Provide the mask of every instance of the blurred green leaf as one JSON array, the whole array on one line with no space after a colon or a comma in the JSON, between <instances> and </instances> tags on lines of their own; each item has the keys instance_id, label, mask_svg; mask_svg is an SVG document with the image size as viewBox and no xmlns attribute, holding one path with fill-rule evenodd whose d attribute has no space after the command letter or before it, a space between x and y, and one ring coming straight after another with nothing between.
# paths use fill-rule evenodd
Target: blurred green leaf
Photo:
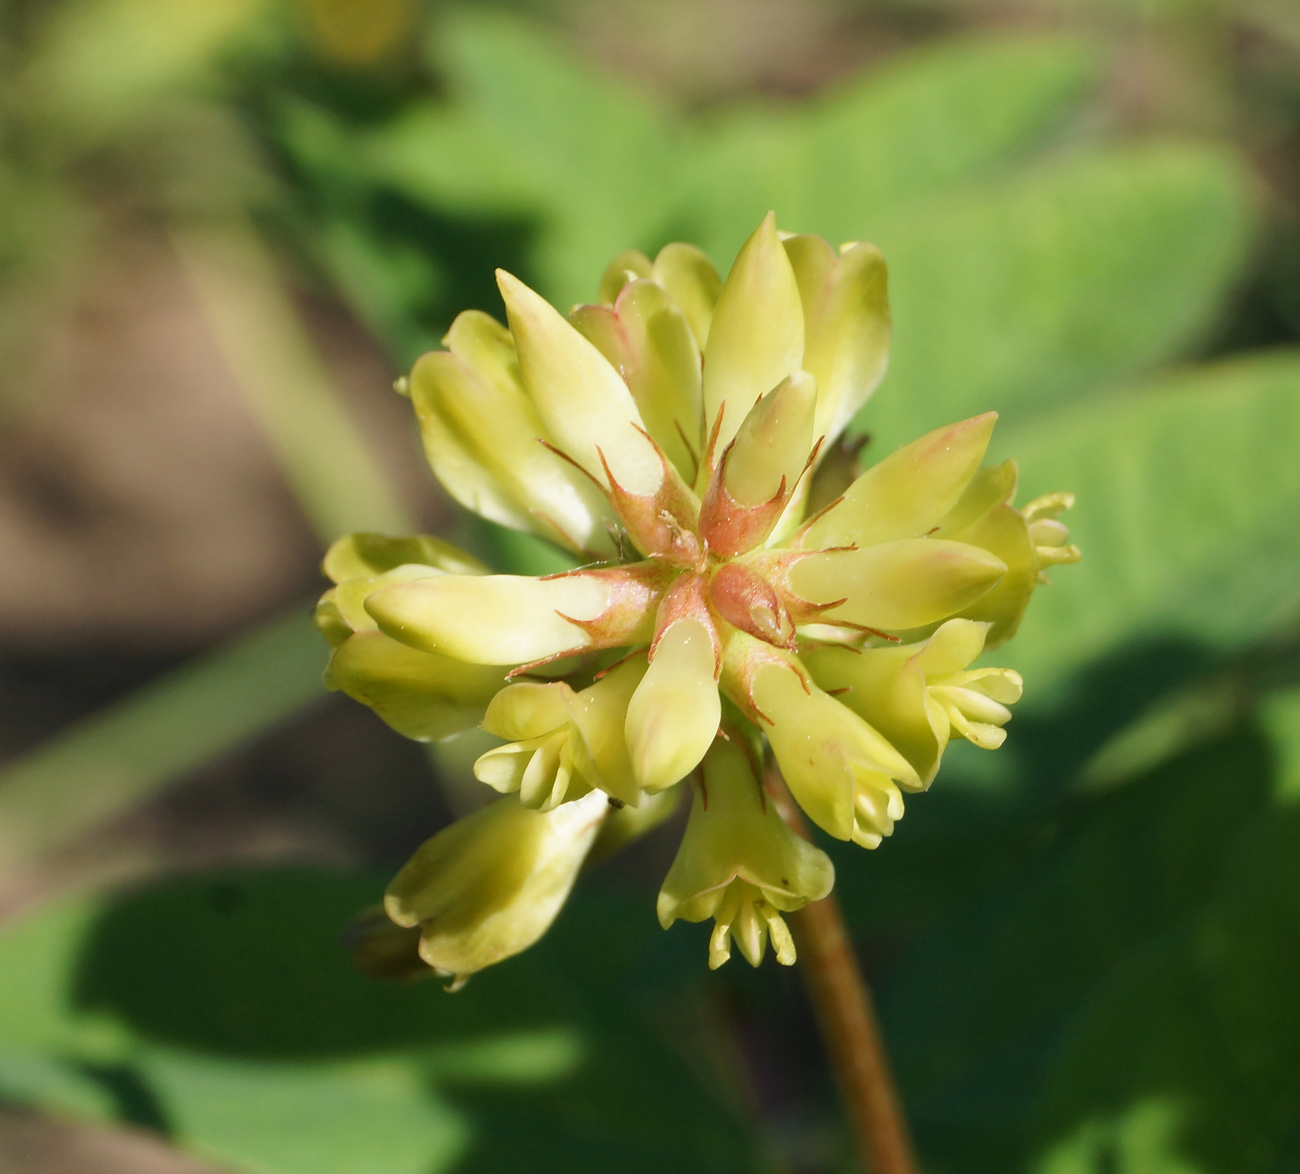
<instances>
[{"instance_id":1,"label":"blurred green leaf","mask_svg":"<svg viewBox=\"0 0 1300 1174\"><path fill-rule=\"evenodd\" d=\"M1238 1164L1230 1156L1246 1132L1275 1146L1300 1104L1286 1060L1300 1045L1300 1022L1289 1008L1300 956L1300 919L1294 918L1296 821L1272 806L1269 751L1258 735L1246 729L1186 755L1103 799L1064 810L1039 829L1004 882L979 896L955 899L945 920L923 936L891 979L883 1009L914 1111L940 1152L992 1155L963 1169L997 1171L1020 1167L1036 1138L1048 1155L1042 1174L1113 1169L1135 1174L1166 1166L1140 1164L1144 1144L1183 1156L1190 1168L1210 1172L1283 1168ZM1207 997L1236 1008L1239 1023L1214 1027ZM1250 1125L1228 1127L1230 1115Z\"/></svg>"},{"instance_id":2,"label":"blurred green leaf","mask_svg":"<svg viewBox=\"0 0 1300 1174\"><path fill-rule=\"evenodd\" d=\"M0 968L6 979L0 986L0 1040L6 1050L18 1049L22 1052L44 1049L56 1054L76 1047L78 1028L71 1000L82 937L95 916L94 904L85 900L68 902L5 925L0 936Z\"/></svg>"},{"instance_id":3,"label":"blurred green leaf","mask_svg":"<svg viewBox=\"0 0 1300 1174\"><path fill-rule=\"evenodd\" d=\"M1277 779L1277 793L1279 800L1290 805L1300 801L1300 688L1293 687L1267 698L1261 708L1260 719L1271 738L1278 756Z\"/></svg>"},{"instance_id":4,"label":"blurred green leaf","mask_svg":"<svg viewBox=\"0 0 1300 1174\"><path fill-rule=\"evenodd\" d=\"M1300 1122L1300 1010L1294 997L1300 976L1300 824L1294 811L1282 819L1264 815L1230 838L1215 897L1201 916L1189 924L1177 925L1123 962L1079 1012L1048 1082L1045 1133L1061 1137L1040 1167L1044 1174L1083 1174L1106 1162L1119 1174L1144 1174L1148 1171L1270 1172L1286 1169Z\"/></svg>"},{"instance_id":5,"label":"blurred green leaf","mask_svg":"<svg viewBox=\"0 0 1300 1174\"><path fill-rule=\"evenodd\" d=\"M358 146L376 179L448 216L531 218L538 227L531 258L544 291L561 305L593 297L595 278L612 256L632 244L650 249L683 232L711 250L723 267L765 212L775 206L784 224L838 239L868 236L891 212L1021 156L1059 126L1097 78L1099 59L1091 45L1068 38L973 38L911 54L884 70L801 105L741 108L696 126L672 118L646 95L582 65L553 47L543 33L516 18L457 15L444 18L434 37L434 55L448 77L450 101L414 105L388 126L361 139Z\"/></svg>"},{"instance_id":6,"label":"blurred green leaf","mask_svg":"<svg viewBox=\"0 0 1300 1174\"><path fill-rule=\"evenodd\" d=\"M119 813L186 772L265 731L326 696L320 681L327 653L304 610L275 621L228 646L168 674L77 725L0 772L0 874L64 844L101 821Z\"/></svg>"},{"instance_id":7,"label":"blurred green leaf","mask_svg":"<svg viewBox=\"0 0 1300 1174\"><path fill-rule=\"evenodd\" d=\"M24 1105L39 1105L44 1112L86 1120L112 1121L116 1116L119 1106L110 1089L84 1066L70 1063L63 1057L43 1051L26 1051L0 1044L0 1102Z\"/></svg>"},{"instance_id":8,"label":"blurred green leaf","mask_svg":"<svg viewBox=\"0 0 1300 1174\"><path fill-rule=\"evenodd\" d=\"M465 8L446 12L434 27L431 43L434 60L446 75L450 103L419 106L366 142L365 151L379 178L445 214L478 217L507 214L536 218L535 261L548 295L560 305L590 299L606 263L630 243L649 242L664 232L673 209L673 171L678 165L671 121L651 96L578 62L537 28L516 18Z\"/></svg>"},{"instance_id":9,"label":"blurred green leaf","mask_svg":"<svg viewBox=\"0 0 1300 1174\"><path fill-rule=\"evenodd\" d=\"M477 977L465 990L449 996L436 983L380 984L353 970L335 936L345 921L382 891L383 878L302 869L231 870L164 881L134 893L45 910L0 932L0 972L16 978L0 990L0 1090L34 1105L76 1115L126 1111L123 1100L95 1101L96 1082L78 1075L92 1067L113 1074L156 1112L159 1124L188 1148L255 1174L326 1174L363 1169L381 1174L585 1169L606 1160L638 1174L671 1168L720 1174L752 1168L746 1136L698 1074L700 1041L671 1038L661 1022L666 1002L680 1001L700 974L695 950L688 968L677 944L654 925L652 901L609 894L580 894L540 946Z\"/></svg>"},{"instance_id":10,"label":"blurred green leaf","mask_svg":"<svg viewBox=\"0 0 1300 1174\"><path fill-rule=\"evenodd\" d=\"M1050 586L1038 592L1018 638L1002 655L1023 671L1037 691L1076 667L1134 637L1186 636L1211 648L1229 648L1260 637L1292 614L1300 598L1295 569L1300 561L1300 533L1294 522L1300 503L1300 463L1294 459L1295 438L1300 435L1300 352L1278 351L1171 374L1145 387L1132 387L1049 414L994 440L1001 453L1014 453L1022 465L1022 500L1048 490L1067 487L1078 495L1078 506L1067 519L1086 557L1080 564L1057 571Z\"/></svg>"},{"instance_id":11,"label":"blurred green leaf","mask_svg":"<svg viewBox=\"0 0 1300 1174\"><path fill-rule=\"evenodd\" d=\"M724 113L705 127L691 162L684 219L697 227L699 242L725 267L768 209L775 209L782 228L825 235L833 244L856 239L875 239L894 216L961 182L1002 168L1040 145L1073 113L1099 76L1100 56L1093 45L1071 37L968 37L902 54L888 65L799 104L747 106Z\"/></svg>"},{"instance_id":12,"label":"blurred green leaf","mask_svg":"<svg viewBox=\"0 0 1300 1174\"><path fill-rule=\"evenodd\" d=\"M151 112L151 107L178 89L194 90L212 81L212 67L218 54L268 9L267 0L205 0L201 3L173 3L168 0L77 0L56 7L34 58L27 83L46 108L58 117L62 131L79 138L92 138L118 130L128 120Z\"/></svg>"},{"instance_id":13,"label":"blurred green leaf","mask_svg":"<svg viewBox=\"0 0 1300 1174\"><path fill-rule=\"evenodd\" d=\"M471 1130L464 1116L438 1097L411 1064L391 1061L311 1065L249 1064L154 1052L141 1067L166 1107L177 1140L198 1155L215 1159L251 1174L432 1174L453 1170L470 1142Z\"/></svg>"},{"instance_id":14,"label":"blurred green leaf","mask_svg":"<svg viewBox=\"0 0 1300 1174\"><path fill-rule=\"evenodd\" d=\"M324 546L353 530L402 535L415 528L381 465L369 451L278 276L274 261L250 226L232 218L223 222L179 227L173 232L179 253L224 358L284 474Z\"/></svg>"},{"instance_id":15,"label":"blurred green leaf","mask_svg":"<svg viewBox=\"0 0 1300 1174\"><path fill-rule=\"evenodd\" d=\"M883 451L942 424L996 408L1008 423L1184 352L1205 332L1239 278L1251 238L1252 215L1248 179L1238 159L1214 149L1170 144L1104 150L1042 163L1032 171L928 204L886 226L877 239L890 262L895 331L890 374L859 419L878 438Z\"/></svg>"}]
</instances>

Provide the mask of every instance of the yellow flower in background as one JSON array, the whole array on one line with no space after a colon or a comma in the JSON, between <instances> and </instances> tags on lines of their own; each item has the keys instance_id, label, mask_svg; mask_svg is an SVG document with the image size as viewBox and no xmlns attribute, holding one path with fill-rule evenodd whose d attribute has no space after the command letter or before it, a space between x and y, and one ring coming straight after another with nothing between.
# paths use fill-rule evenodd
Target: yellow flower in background
<instances>
[{"instance_id":1,"label":"yellow flower in background","mask_svg":"<svg viewBox=\"0 0 1300 1174\"><path fill-rule=\"evenodd\" d=\"M337 585L322 600L317 620L335 648L327 679L409 736L435 741L477 724L505 741L477 761L476 777L512 797L498 802L555 821L576 804L636 809L691 776L698 791L682 847L660 899L660 920L716 918L710 965L725 961L732 941L756 965L770 939L780 962L794 961L794 946L779 914L826 895L830 862L787 830L761 793L762 757L771 752L801 808L830 836L875 848L903 813L903 793L927 788L954 733L987 748L998 744L1021 682L1007 670L970 668L975 656L1012 636L1045 567L1079 557L1057 515L1071 500L1060 493L1015 510L1016 466L981 467L996 417L993 412L937 430L884 458L809 517L818 465L884 375L890 330L884 261L874 246L779 234L770 215L744 245L724 282L697 248L670 244L653 260L632 251L617 258L600 282L600 301L564 316L513 276L497 273L509 326L475 310L458 316L441 351L421 357L406 382L433 470L454 499L491 521L544 536L583 561L575 570L543 577L496 574L437 539L355 536L335 545L325 567ZM507 908L530 929L486 950L430 964L460 976L530 943L555 915L557 886L521 883ZM469 829L470 853L508 852L509 837ZM446 911L415 917L431 942ZM718 741L723 724L752 754Z\"/></svg>"}]
</instances>

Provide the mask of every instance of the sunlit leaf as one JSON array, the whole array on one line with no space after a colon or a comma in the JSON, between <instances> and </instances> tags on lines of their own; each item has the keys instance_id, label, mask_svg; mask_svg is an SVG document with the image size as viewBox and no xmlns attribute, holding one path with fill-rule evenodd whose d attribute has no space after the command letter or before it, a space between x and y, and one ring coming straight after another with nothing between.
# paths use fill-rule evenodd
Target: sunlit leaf
<instances>
[{"instance_id":1,"label":"sunlit leaf","mask_svg":"<svg viewBox=\"0 0 1300 1174\"><path fill-rule=\"evenodd\" d=\"M1014 452L1021 465L1024 497L1063 486L1078 494L1078 505L1067 518L1085 555L1083 562L1054 572L1052 585L1037 592L1023 628L1007 654L1024 673L1030 690L1141 633L1146 639L1178 635L1221 650L1261 636L1283 620L1300 601L1295 569L1300 561L1300 532L1294 521L1300 505L1300 462L1294 458L1295 437L1300 436L1300 353L1279 351L1169 375L1145 387L1134 387L1057 412L994 439L1004 453Z\"/></svg>"},{"instance_id":2,"label":"sunlit leaf","mask_svg":"<svg viewBox=\"0 0 1300 1174\"><path fill-rule=\"evenodd\" d=\"M860 420L886 452L931 428L993 408L1003 414L1003 428L1051 404L1095 389L1182 353L1205 333L1238 279L1250 244L1252 218L1247 177L1237 159L1214 149L1174 145L1146 145L1045 161L1029 172L944 198L886 224L878 240L890 264L895 339L889 375Z\"/></svg>"},{"instance_id":3,"label":"sunlit leaf","mask_svg":"<svg viewBox=\"0 0 1300 1174\"><path fill-rule=\"evenodd\" d=\"M705 125L690 165L686 213L704 244L724 266L766 212L775 208L781 228L824 235L835 245L848 240L874 240L894 215L966 180L998 169L1043 143L1076 108L1097 77L1099 57L1088 43L1066 37L969 37L919 49L802 103L753 105L723 112Z\"/></svg>"}]
</instances>

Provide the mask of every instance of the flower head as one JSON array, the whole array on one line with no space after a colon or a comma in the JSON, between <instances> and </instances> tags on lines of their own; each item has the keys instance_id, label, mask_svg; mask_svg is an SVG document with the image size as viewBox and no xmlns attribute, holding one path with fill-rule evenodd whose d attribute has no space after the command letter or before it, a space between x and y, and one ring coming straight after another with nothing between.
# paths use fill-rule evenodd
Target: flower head
<instances>
[{"instance_id":1,"label":"flower head","mask_svg":"<svg viewBox=\"0 0 1300 1174\"><path fill-rule=\"evenodd\" d=\"M433 470L454 499L491 521L546 536L581 562L572 570L544 577L495 574L434 539L353 538L335 546L326 564L339 585L323 599L317 618L335 648L328 679L410 736L439 739L479 721L505 743L479 758L475 773L519 809L553 817L598 792L616 806L636 809L691 776L698 798L659 907L662 919L716 917L712 964L725 958L731 940L755 963L769 938L785 963L794 951L778 912L823 895L831 876L781 826L735 743L719 742L721 727L777 762L797 802L829 835L875 848L903 814L903 794L927 788L953 733L990 747L998 743L1020 680L1004 670L970 669L973 657L1011 637L1046 566L1078 557L1056 515L1071 502L1060 493L1015 510L1016 466L981 467L996 417L992 412L928 433L849 481L840 495L810 511L814 473L884 375L890 330L884 259L874 247L778 233L770 214L743 246L725 282L697 248L670 244L654 258L624 252L601 278L599 301L564 316L514 276L498 272L507 324L474 310L457 317L441 351L420 358L406 382ZM804 861L796 888L776 882L765 861Z\"/></svg>"}]
</instances>

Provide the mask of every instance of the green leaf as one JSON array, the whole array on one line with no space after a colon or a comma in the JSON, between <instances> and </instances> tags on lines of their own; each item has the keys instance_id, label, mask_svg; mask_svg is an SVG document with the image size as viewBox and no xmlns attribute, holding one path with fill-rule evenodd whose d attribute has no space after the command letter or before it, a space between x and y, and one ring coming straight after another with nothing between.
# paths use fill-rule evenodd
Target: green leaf
<instances>
[{"instance_id":1,"label":"green leaf","mask_svg":"<svg viewBox=\"0 0 1300 1174\"><path fill-rule=\"evenodd\" d=\"M631 244L649 243L662 229L673 207L664 190L673 191L670 119L647 94L579 63L530 23L502 15L461 9L446 13L434 28L433 54L448 78L450 105L418 107L364 144L365 155L378 178L442 213L476 217L497 214L525 215L537 221L534 261L543 291L560 306L592 299L598 279L609 259Z\"/></svg>"},{"instance_id":2,"label":"green leaf","mask_svg":"<svg viewBox=\"0 0 1300 1174\"><path fill-rule=\"evenodd\" d=\"M1261 1141L1273 1152L1300 1114L1300 1082L1288 1060L1300 1043L1300 1023L1291 998L1300 964L1300 920L1295 916L1298 815L1274 805L1269 747L1248 728L1179 757L1129 786L1039 820L1002 882L976 896L954 894L946 917L922 936L890 979L881 1007L906 1096L937 1153L973 1155L985 1147L997 1158L962 1166L973 1171L1033 1168L1041 1174L1182 1169L1156 1163L1177 1157L1204 1174L1285 1168L1233 1160ZM1003 854L1006 845L990 840L984 855ZM1027 1168L1026 1157L1041 1149L1043 1164Z\"/></svg>"},{"instance_id":3,"label":"green leaf","mask_svg":"<svg viewBox=\"0 0 1300 1174\"><path fill-rule=\"evenodd\" d=\"M890 374L860 418L885 452L933 428L995 408L1007 424L1185 352L1206 331L1240 275L1251 239L1252 216L1248 180L1239 159L1215 149L1173 144L1151 144L1044 161L1032 171L933 201L887 223L876 239L890 263L895 335Z\"/></svg>"},{"instance_id":4,"label":"green leaf","mask_svg":"<svg viewBox=\"0 0 1300 1174\"><path fill-rule=\"evenodd\" d=\"M153 1053L141 1067L168 1110L177 1141L198 1155L219 1160L249 1174L416 1174L435 1174L455 1168L469 1145L472 1131L464 1116L439 1097L413 1065L397 1061L311 1065L228 1063L181 1054Z\"/></svg>"},{"instance_id":5,"label":"green leaf","mask_svg":"<svg viewBox=\"0 0 1300 1174\"><path fill-rule=\"evenodd\" d=\"M1111 975L1071 1023L1063 1050L1048 1079L1044 1131L1050 1140L1041 1174L1083 1174L1105 1161L1118 1174L1144 1174L1148 1171L1269 1172L1291 1167L1283 1154L1300 1122L1300 1073L1294 1061L1300 1042L1300 1011L1294 997L1300 975L1300 820L1293 809L1285 815L1264 812L1231 843L1215 897L1201 917L1133 955Z\"/></svg>"},{"instance_id":6,"label":"green leaf","mask_svg":"<svg viewBox=\"0 0 1300 1174\"><path fill-rule=\"evenodd\" d=\"M1295 460L1295 439L1300 433L1300 351L1277 351L1171 374L1153 383L1076 404L994 439L1002 455L1014 453L1022 466L1022 500L1049 490L1068 489L1078 494L1078 505L1066 519L1085 555L1082 563L1054 570L1052 584L1037 591L1021 631L1003 656L1024 672L1031 692L1132 638L1185 637L1219 650L1259 638L1292 614L1300 597L1294 570L1300 557L1300 532L1294 521L1300 506L1300 461Z\"/></svg>"},{"instance_id":7,"label":"green leaf","mask_svg":"<svg viewBox=\"0 0 1300 1174\"><path fill-rule=\"evenodd\" d=\"M44 911L0 933L0 972L16 979L0 990L0 1087L33 1105L79 1115L124 1114L131 1106L96 1098L95 1066L128 1087L185 1148L255 1174L331 1174L365 1169L381 1174L585 1169L614 1159L631 1174L673 1170L717 1174L751 1169L747 1138L696 1071L709 1069L697 1039L676 1039L659 1021L679 1017L684 973L699 975L702 947L684 968L678 942L656 928L649 896L579 895L540 946L480 975L464 990L449 996L436 981L384 984L355 972L335 938L341 925L382 891L382 878L297 869L224 871L163 881L131 893Z\"/></svg>"},{"instance_id":8,"label":"green leaf","mask_svg":"<svg viewBox=\"0 0 1300 1174\"><path fill-rule=\"evenodd\" d=\"M128 121L152 114L155 104L206 81L210 85L217 55L263 16L268 6L263 0L208 0L201 4L174 4L164 0L93 0L58 8L42 34L27 83L46 107L61 119L63 130L82 138L92 138L121 129Z\"/></svg>"},{"instance_id":9,"label":"green leaf","mask_svg":"<svg viewBox=\"0 0 1300 1174\"><path fill-rule=\"evenodd\" d=\"M688 223L696 224L700 242L724 267L769 208L776 210L781 228L824 235L834 244L853 239L876 240L882 226L902 209L1014 160L1040 144L1074 111L1099 74L1100 57L1089 43L1066 37L1002 37L966 37L904 54L889 64L799 104L745 106L726 112L704 128L692 159L684 212Z\"/></svg>"},{"instance_id":10,"label":"green leaf","mask_svg":"<svg viewBox=\"0 0 1300 1174\"><path fill-rule=\"evenodd\" d=\"M1300 688L1292 687L1267 698L1261 708L1260 719L1270 736L1278 754L1277 783L1277 795L1280 801L1289 804L1300 802Z\"/></svg>"}]
</instances>

